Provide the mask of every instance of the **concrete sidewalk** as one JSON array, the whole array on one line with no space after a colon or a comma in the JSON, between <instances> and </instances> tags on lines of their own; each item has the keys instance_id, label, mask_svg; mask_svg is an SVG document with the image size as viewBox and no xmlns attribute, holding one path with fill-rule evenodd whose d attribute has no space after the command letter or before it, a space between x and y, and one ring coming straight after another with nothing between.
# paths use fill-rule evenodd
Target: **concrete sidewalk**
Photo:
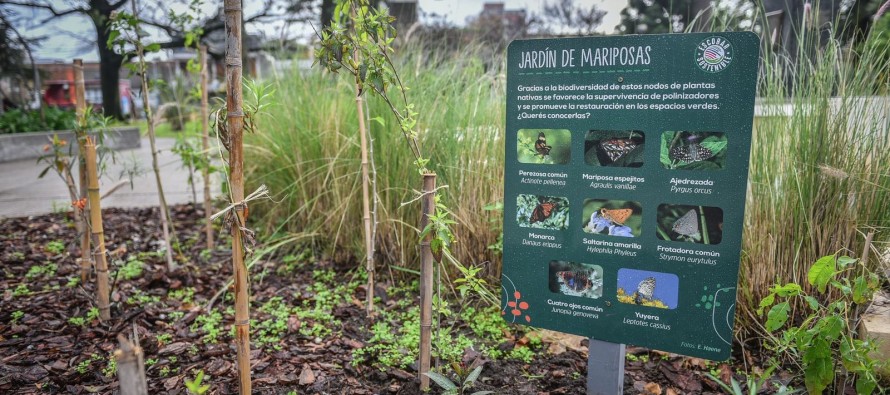
<instances>
[{"instance_id":1,"label":"concrete sidewalk","mask_svg":"<svg viewBox=\"0 0 890 395\"><path fill-rule=\"evenodd\" d=\"M19 217L51 213L54 208L68 210L71 206L70 198L63 181L51 170L42 178L37 178L46 165L30 159L0 164L0 218ZM135 159L142 174L134 176L132 189L129 184L122 187L102 201L102 207L147 207L159 205L154 174L152 170L150 144L147 138L143 138L141 148L116 152L117 163L109 163L105 174L100 180L100 191L104 192L118 183L121 178L126 179L126 174L120 175L126 167L131 167ZM169 138L157 138L162 182L167 202L171 205L191 202L192 198L191 188L188 184L188 170L181 166L180 158L171 151L175 143L175 139ZM196 174L197 197L199 202L203 202L203 186L200 176ZM219 180L214 176L214 194L219 192Z\"/></svg>"}]
</instances>

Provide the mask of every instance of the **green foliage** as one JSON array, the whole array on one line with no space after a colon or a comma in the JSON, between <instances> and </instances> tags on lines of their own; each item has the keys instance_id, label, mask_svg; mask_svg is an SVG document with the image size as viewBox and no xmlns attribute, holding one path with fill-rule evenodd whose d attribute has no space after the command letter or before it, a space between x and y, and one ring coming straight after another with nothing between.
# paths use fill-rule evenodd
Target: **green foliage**
<instances>
[{"instance_id":1,"label":"green foliage","mask_svg":"<svg viewBox=\"0 0 890 395\"><path fill-rule=\"evenodd\" d=\"M141 277L143 270L144 266L144 262L135 257L130 257L125 264L122 265L118 270L117 276L125 280L132 280Z\"/></svg>"},{"instance_id":2,"label":"green foliage","mask_svg":"<svg viewBox=\"0 0 890 395\"><path fill-rule=\"evenodd\" d=\"M65 245L63 242L56 240L47 243L44 249L49 253L57 255L62 253L65 249Z\"/></svg>"},{"instance_id":3,"label":"green foliage","mask_svg":"<svg viewBox=\"0 0 890 395\"><path fill-rule=\"evenodd\" d=\"M758 311L761 316L768 307L766 328L772 333L784 328L781 332L769 338L767 344L780 355L786 355L794 361L799 361L808 393L821 393L833 383L840 368L849 374L855 375L857 393L873 393L879 380L875 375L875 368L884 362L874 360L868 354L877 347L868 339L859 339L856 331L857 307L867 303L880 286L880 277L869 270L857 260L844 256L831 255L820 258L813 264L808 273L808 285L815 288L819 296L828 298L823 305L814 295L807 294L801 285L793 283L772 286L769 294L761 300ZM791 302L795 299L801 299L805 308L803 321L791 320Z\"/></svg>"},{"instance_id":4,"label":"green foliage","mask_svg":"<svg viewBox=\"0 0 890 395\"><path fill-rule=\"evenodd\" d=\"M45 118L41 119L40 111L25 111L18 109L13 109L0 114L0 134L7 134L46 131L65 130L71 130L75 128L75 112L54 107L43 107L44 117Z\"/></svg>"},{"instance_id":5,"label":"green foliage","mask_svg":"<svg viewBox=\"0 0 890 395\"><path fill-rule=\"evenodd\" d=\"M26 284L19 284L14 290L13 292L13 296L17 297L26 296L31 294L30 290Z\"/></svg>"},{"instance_id":6,"label":"green foliage","mask_svg":"<svg viewBox=\"0 0 890 395\"><path fill-rule=\"evenodd\" d=\"M214 310L208 314L203 314L196 317L195 322L191 325L190 330L194 332L200 331L204 333L203 339L205 343L217 343L219 338L223 333L222 323L223 315L218 311Z\"/></svg>"},{"instance_id":7,"label":"green foliage","mask_svg":"<svg viewBox=\"0 0 890 395\"><path fill-rule=\"evenodd\" d=\"M20 319L24 316L23 312L19 310L15 311L11 314L10 326L11 325L16 325Z\"/></svg>"},{"instance_id":8,"label":"green foliage","mask_svg":"<svg viewBox=\"0 0 890 395\"><path fill-rule=\"evenodd\" d=\"M113 356L114 355L109 355L106 367L102 370L103 375L107 377L111 377L115 375L117 371L116 360Z\"/></svg>"},{"instance_id":9,"label":"green foliage","mask_svg":"<svg viewBox=\"0 0 890 395\"><path fill-rule=\"evenodd\" d=\"M435 372L423 373L443 389L442 395L463 395L473 386L480 375L484 365L476 360L470 366L466 366L462 363L456 362L449 364L453 370L455 381L442 374ZM491 391L476 391L470 395L484 395L494 393Z\"/></svg>"},{"instance_id":10,"label":"green foliage","mask_svg":"<svg viewBox=\"0 0 890 395\"><path fill-rule=\"evenodd\" d=\"M159 347L169 343L172 339L172 335L168 333L160 333L155 336Z\"/></svg>"},{"instance_id":11,"label":"green foliage","mask_svg":"<svg viewBox=\"0 0 890 395\"><path fill-rule=\"evenodd\" d=\"M28 279L34 279L40 277L48 277L55 276L58 268L56 264L52 263L48 263L44 265L31 266L25 276ZM61 248L64 249L64 246Z\"/></svg>"},{"instance_id":12,"label":"green foliage","mask_svg":"<svg viewBox=\"0 0 890 395\"><path fill-rule=\"evenodd\" d=\"M720 380L714 372L705 373L709 378L723 388L728 394L737 395L755 395L768 388L767 382L775 368L774 366L767 369L759 378L752 376L747 376L746 384L747 392L743 391L742 384L732 377L729 385ZM800 390L795 390L780 384L776 384L775 395L790 395L800 392Z\"/></svg>"},{"instance_id":13,"label":"green foliage","mask_svg":"<svg viewBox=\"0 0 890 395\"><path fill-rule=\"evenodd\" d=\"M210 387L209 385L202 385L204 374L203 370L199 370L196 374L195 378L191 380L185 378L185 385L189 393L193 395L201 395L209 391Z\"/></svg>"}]
</instances>

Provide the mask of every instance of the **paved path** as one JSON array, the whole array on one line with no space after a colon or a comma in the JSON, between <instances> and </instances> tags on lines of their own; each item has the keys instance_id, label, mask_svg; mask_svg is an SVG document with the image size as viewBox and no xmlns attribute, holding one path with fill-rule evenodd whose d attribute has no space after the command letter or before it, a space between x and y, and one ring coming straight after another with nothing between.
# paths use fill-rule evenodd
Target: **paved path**
<instances>
[{"instance_id":1,"label":"paved path","mask_svg":"<svg viewBox=\"0 0 890 395\"><path fill-rule=\"evenodd\" d=\"M46 214L53 212L54 206L58 209L70 209L70 199L63 181L51 170L42 178L37 177L45 167L43 163L38 164L35 159L14 162L0 163L0 218L17 217ZM146 207L159 205L154 174L151 167L151 159L150 144L147 138L142 138L141 148L118 151L116 164L110 163L104 177L100 179L100 191L105 191L119 182L125 163L137 162L142 174L134 177L132 190L130 185L125 185L102 201L102 207ZM188 171L180 166L180 159L169 150L174 146L175 138L159 138L157 142L160 153L159 158L162 182L168 204L189 203L192 199L191 189L188 184ZM198 200L203 201L203 189L200 177L196 175ZM218 192L218 180L215 187Z\"/></svg>"}]
</instances>

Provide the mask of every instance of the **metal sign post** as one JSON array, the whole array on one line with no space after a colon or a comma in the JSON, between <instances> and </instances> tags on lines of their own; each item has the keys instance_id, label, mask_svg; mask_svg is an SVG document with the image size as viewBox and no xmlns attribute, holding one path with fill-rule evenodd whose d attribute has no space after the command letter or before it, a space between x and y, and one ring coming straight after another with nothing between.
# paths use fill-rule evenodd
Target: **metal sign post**
<instances>
[{"instance_id":1,"label":"metal sign post","mask_svg":"<svg viewBox=\"0 0 890 395\"><path fill-rule=\"evenodd\" d=\"M590 337L589 343L589 347L587 383L587 395L614 395L623 393L625 354L625 345L596 340Z\"/></svg>"}]
</instances>

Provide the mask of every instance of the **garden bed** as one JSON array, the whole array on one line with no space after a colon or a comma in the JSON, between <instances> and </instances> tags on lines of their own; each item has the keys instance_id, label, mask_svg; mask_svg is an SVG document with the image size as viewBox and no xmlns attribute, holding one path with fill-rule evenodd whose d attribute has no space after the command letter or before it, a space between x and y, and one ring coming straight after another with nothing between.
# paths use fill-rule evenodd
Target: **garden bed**
<instances>
[{"instance_id":1,"label":"garden bed","mask_svg":"<svg viewBox=\"0 0 890 395\"><path fill-rule=\"evenodd\" d=\"M112 259L112 320L104 324L95 319L92 284L78 284L79 270L75 264L74 226L66 214L0 220L0 254L4 273L0 285L0 394L54 393L115 393L118 383L108 356L117 346L116 335L137 333L144 351L150 393L186 394L184 382L203 369L212 394L237 394L231 328L233 320L230 297L223 293L208 311L204 309L232 275L227 250L203 251L202 212L190 206L175 206L172 212L184 259L191 263L169 274L158 251L157 209L104 209L106 238ZM392 317L408 317L418 303L414 286L382 284L379 316L373 320L365 318L363 281L352 267L314 258L309 253L260 261L251 269L252 362L255 393L272 394L418 394L414 364L382 363L385 351L372 347L382 323L390 326L396 338L402 326L410 333L411 325ZM511 394L585 394L586 342L550 333L539 341L523 327L504 325L495 308L494 320L481 315L455 327L453 335L465 334L480 350L454 350L466 360L478 357L488 361L475 388ZM719 393L717 385L703 374L710 372L726 379L742 367L628 347L624 393L693 394ZM469 327L485 321L496 341L478 339ZM494 350L505 357L494 362L484 356ZM409 350L388 350L411 361ZM353 363L354 355L362 355L363 362Z\"/></svg>"},{"instance_id":2,"label":"garden bed","mask_svg":"<svg viewBox=\"0 0 890 395\"><path fill-rule=\"evenodd\" d=\"M70 142L74 142L74 132L70 130L54 131L10 134L0 134L0 163L26 159L37 158L46 154L44 147L51 142L54 135L58 135L60 139ZM122 127L120 128L111 128L106 132L104 145L113 150L140 148L141 140L138 127ZM77 151L76 144L71 150Z\"/></svg>"}]
</instances>

